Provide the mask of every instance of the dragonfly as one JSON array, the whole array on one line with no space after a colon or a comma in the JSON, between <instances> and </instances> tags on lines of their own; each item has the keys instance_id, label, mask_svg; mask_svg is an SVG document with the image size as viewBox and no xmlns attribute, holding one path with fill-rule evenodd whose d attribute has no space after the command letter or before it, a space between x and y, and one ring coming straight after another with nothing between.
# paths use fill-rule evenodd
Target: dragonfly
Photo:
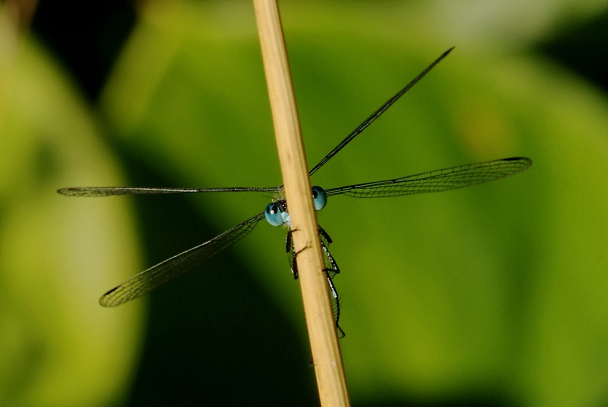
<instances>
[{"instance_id":1,"label":"dragonfly","mask_svg":"<svg viewBox=\"0 0 608 407\"><path fill-rule=\"evenodd\" d=\"M264 210L209 240L174 256L141 272L103 294L99 301L103 307L114 307L145 295L162 285L193 269L246 236L265 218L273 226L284 226L288 228L285 248L294 278L298 279L298 273L287 202L285 198L283 185L274 187L181 188L149 187L73 187L58 189L58 193L68 196L91 197L158 194L228 192L244 192L273 193L274 197ZM496 180L525 171L533 162L527 157L511 157L496 160L453 167L397 178L324 189L318 186L312 187L313 203L317 211L325 207L330 196L344 195L359 198L373 198L401 196L450 190ZM309 171L310 177L376 120L452 51L452 47L441 55L364 121ZM337 331L344 337L344 333L339 324L341 309L340 298L334 283L335 276L340 273L340 268L329 250L332 239L326 231L319 226L319 236L325 262L326 279L329 286Z\"/></svg>"}]
</instances>

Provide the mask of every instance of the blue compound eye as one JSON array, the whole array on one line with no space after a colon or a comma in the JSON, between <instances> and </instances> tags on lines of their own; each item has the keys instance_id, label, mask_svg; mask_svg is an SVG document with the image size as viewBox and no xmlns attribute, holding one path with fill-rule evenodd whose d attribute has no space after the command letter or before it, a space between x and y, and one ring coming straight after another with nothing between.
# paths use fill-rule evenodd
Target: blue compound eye
<instances>
[{"instance_id":1,"label":"blue compound eye","mask_svg":"<svg viewBox=\"0 0 608 407\"><path fill-rule=\"evenodd\" d=\"M318 186L313 186L312 189L313 197L313 201L315 209L318 211L322 209L326 206L327 200L327 195L325 191L325 190Z\"/></svg>"},{"instance_id":2,"label":"blue compound eye","mask_svg":"<svg viewBox=\"0 0 608 407\"><path fill-rule=\"evenodd\" d=\"M281 226L284 222L284 218L282 214L281 208L279 204L273 202L273 203L268 204L264 212L265 217L268 222L269 223L274 226Z\"/></svg>"}]
</instances>

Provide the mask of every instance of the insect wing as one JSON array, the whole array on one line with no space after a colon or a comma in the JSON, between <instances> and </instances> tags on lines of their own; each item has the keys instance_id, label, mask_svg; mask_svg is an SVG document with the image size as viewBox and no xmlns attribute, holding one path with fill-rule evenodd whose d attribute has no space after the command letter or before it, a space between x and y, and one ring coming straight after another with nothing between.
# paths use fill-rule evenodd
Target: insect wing
<instances>
[{"instance_id":1,"label":"insect wing","mask_svg":"<svg viewBox=\"0 0 608 407\"><path fill-rule=\"evenodd\" d=\"M204 243L172 257L136 275L104 294L99 301L102 306L113 307L144 295L190 270L216 254L230 246L250 233L264 216L260 213Z\"/></svg>"}]
</instances>

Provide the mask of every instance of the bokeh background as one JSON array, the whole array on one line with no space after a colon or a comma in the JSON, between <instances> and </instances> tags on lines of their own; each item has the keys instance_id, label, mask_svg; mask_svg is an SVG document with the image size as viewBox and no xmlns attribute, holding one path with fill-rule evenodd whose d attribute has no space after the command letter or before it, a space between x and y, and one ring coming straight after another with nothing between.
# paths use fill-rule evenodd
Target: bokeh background
<instances>
[{"instance_id":1,"label":"bokeh background","mask_svg":"<svg viewBox=\"0 0 608 407\"><path fill-rule=\"evenodd\" d=\"M604 2L584 1L395 1L280 2L309 162L313 165L373 111L451 45L457 49L384 116L315 175L312 183L329 187L396 177L472 162L522 155L535 160L529 172L490 184L439 194L375 200L333 197L318 219L335 240L331 250L344 272L335 280L343 298L342 326L348 335L341 342L353 405L366 406L608 406L608 95L608 11ZM210 238L265 208L268 196L227 194L100 199L68 198L55 194L59 187L89 185L172 186L273 186L281 183L252 5L247 1L163 1L34 2L4 1L0 18L0 406L318 405L298 284L292 280L284 252L284 232L262 222L250 236L198 269L141 300L109 310L98 306L99 295L139 271Z\"/></svg>"}]
</instances>

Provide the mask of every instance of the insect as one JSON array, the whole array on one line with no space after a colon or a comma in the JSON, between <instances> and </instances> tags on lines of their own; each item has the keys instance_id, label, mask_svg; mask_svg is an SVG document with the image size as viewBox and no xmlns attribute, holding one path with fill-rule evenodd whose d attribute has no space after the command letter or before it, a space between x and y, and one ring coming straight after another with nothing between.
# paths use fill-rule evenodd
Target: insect
<instances>
[{"instance_id":1,"label":"insect","mask_svg":"<svg viewBox=\"0 0 608 407\"><path fill-rule=\"evenodd\" d=\"M156 288L192 269L249 234L264 217L273 226L291 226L287 204L282 185L277 187L191 188L119 187L78 187L58 189L59 193L68 196L99 197L109 196L184 193L231 192L251 192L274 193L276 198L266 206L265 210L211 239L197 246L176 255L132 277L104 294L99 301L102 306L113 307L147 294ZM316 186L312 188L313 202L317 211L325 207L328 197L339 195L346 195L359 198L391 197L455 189L495 180L524 171L531 166L531 159L523 157L513 157L432 171L404 177L326 189ZM452 48L445 52L363 122L308 172L311 176L378 118L432 69L438 63L450 53ZM344 333L339 325L340 311L339 296L333 280L340 270L328 247L333 242L325 230L319 226L319 234L325 261L326 272L334 309L336 328L343 337ZM298 272L295 260L296 255L290 230L287 234L286 245L294 278L298 279Z\"/></svg>"}]
</instances>

